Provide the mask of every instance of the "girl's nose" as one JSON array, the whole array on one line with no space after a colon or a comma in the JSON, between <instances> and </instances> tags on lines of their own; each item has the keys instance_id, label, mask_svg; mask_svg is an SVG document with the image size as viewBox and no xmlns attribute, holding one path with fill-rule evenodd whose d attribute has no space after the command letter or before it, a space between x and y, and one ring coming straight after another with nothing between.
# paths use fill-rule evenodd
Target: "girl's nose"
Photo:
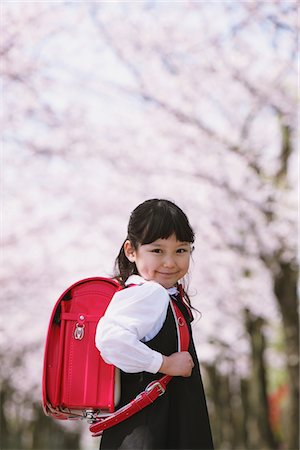
<instances>
[{"instance_id":1,"label":"girl's nose","mask_svg":"<svg viewBox=\"0 0 300 450\"><path fill-rule=\"evenodd\" d=\"M166 256L163 263L164 267L171 268L175 266L175 264L174 260L172 256Z\"/></svg>"}]
</instances>

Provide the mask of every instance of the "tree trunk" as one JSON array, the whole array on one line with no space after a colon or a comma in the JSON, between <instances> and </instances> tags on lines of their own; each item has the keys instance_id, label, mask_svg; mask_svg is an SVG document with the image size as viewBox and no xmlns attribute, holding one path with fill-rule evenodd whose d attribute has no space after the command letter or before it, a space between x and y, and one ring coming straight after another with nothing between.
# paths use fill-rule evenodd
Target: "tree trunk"
<instances>
[{"instance_id":1,"label":"tree trunk","mask_svg":"<svg viewBox=\"0 0 300 450\"><path fill-rule=\"evenodd\" d=\"M4 382L1 387L0 396L0 407L1 427L1 431L0 429L1 435L1 443L4 449L9 448L9 433L7 419L5 412L4 406L6 401L6 383Z\"/></svg>"},{"instance_id":2,"label":"tree trunk","mask_svg":"<svg viewBox=\"0 0 300 450\"><path fill-rule=\"evenodd\" d=\"M208 382L207 397L211 402L210 415L211 423L214 445L216 449L220 449L222 442L222 406L222 402L220 397L220 393L217 372L215 366L211 366L203 363L203 368L204 366L207 373Z\"/></svg>"},{"instance_id":3,"label":"tree trunk","mask_svg":"<svg viewBox=\"0 0 300 450\"><path fill-rule=\"evenodd\" d=\"M260 317L253 316L247 309L245 313L246 319L246 328L250 336L252 352L252 374L249 388L250 416L248 433L251 440L250 444L251 448L268 449L272 450L277 448L277 444L270 425L269 418L269 412L267 394L266 369L264 359L265 341L262 329L264 322Z\"/></svg>"},{"instance_id":4,"label":"tree trunk","mask_svg":"<svg viewBox=\"0 0 300 450\"><path fill-rule=\"evenodd\" d=\"M207 390L208 398L212 403L212 408L210 408L213 437L215 448L219 450L224 449L239 450L247 448L247 444L244 439L243 424L244 417L243 412L243 404L240 396L239 383L234 373L224 375L219 372L215 366L210 366L204 365L208 375L208 388ZM233 389L234 382L238 385Z\"/></svg>"},{"instance_id":5,"label":"tree trunk","mask_svg":"<svg viewBox=\"0 0 300 450\"><path fill-rule=\"evenodd\" d=\"M280 263L280 270L274 278L274 291L281 311L283 323L285 344L285 349L287 357L287 369L289 381L289 405L288 412L289 418L288 422L287 437L288 450L297 450L299 443L299 317L297 297L297 269L290 263Z\"/></svg>"},{"instance_id":6,"label":"tree trunk","mask_svg":"<svg viewBox=\"0 0 300 450\"><path fill-rule=\"evenodd\" d=\"M242 420L243 420L241 429L242 435L242 442L243 442L246 449L250 448L250 444L248 428L248 424L251 419L250 416L249 394L249 380L244 378L240 380L240 382L241 402L243 411Z\"/></svg>"}]
</instances>

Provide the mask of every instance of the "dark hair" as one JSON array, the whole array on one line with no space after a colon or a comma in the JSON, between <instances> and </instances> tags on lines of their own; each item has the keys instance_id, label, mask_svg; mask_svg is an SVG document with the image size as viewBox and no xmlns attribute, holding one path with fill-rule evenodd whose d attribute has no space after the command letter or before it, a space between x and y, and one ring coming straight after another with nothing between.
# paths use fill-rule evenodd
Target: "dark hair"
<instances>
[{"instance_id":1,"label":"dark hair","mask_svg":"<svg viewBox=\"0 0 300 450\"><path fill-rule=\"evenodd\" d=\"M124 250L124 244L127 239L136 251L139 245L148 244L159 239L167 239L174 233L178 241L193 243L195 239L193 230L189 223L188 219L184 212L175 204L169 200L161 199L150 199L137 206L132 212L129 220L127 236L115 261L115 277L123 285L128 277L133 274L138 274L136 266L134 262L130 262L126 256Z\"/></svg>"}]
</instances>

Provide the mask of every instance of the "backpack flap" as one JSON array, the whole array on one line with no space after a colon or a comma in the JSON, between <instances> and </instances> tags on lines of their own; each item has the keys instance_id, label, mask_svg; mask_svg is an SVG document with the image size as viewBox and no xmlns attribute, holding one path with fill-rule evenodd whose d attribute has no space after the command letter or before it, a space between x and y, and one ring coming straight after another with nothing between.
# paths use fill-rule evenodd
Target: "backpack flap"
<instances>
[{"instance_id":1,"label":"backpack flap","mask_svg":"<svg viewBox=\"0 0 300 450\"><path fill-rule=\"evenodd\" d=\"M96 277L80 281L72 286L61 296L54 309L50 322L45 352L43 389L44 409L46 414L61 418L69 418L81 415L86 416L86 412L100 411L106 414L114 411L116 402L115 395L115 367L105 363L95 345L95 334L98 321L103 315L114 293L121 288L118 283L110 279Z\"/></svg>"}]
</instances>

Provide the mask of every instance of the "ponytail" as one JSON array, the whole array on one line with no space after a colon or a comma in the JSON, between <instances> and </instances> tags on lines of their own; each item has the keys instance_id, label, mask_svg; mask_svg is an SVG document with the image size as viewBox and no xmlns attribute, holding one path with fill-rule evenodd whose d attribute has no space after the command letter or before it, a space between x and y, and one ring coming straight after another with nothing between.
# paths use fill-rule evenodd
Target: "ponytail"
<instances>
[{"instance_id":1,"label":"ponytail","mask_svg":"<svg viewBox=\"0 0 300 450\"><path fill-rule=\"evenodd\" d=\"M115 261L115 271L114 278L116 278L119 283L124 286L127 279L130 275L134 274L138 274L137 268L135 263L130 261L129 260L125 255L124 246L125 240Z\"/></svg>"}]
</instances>

